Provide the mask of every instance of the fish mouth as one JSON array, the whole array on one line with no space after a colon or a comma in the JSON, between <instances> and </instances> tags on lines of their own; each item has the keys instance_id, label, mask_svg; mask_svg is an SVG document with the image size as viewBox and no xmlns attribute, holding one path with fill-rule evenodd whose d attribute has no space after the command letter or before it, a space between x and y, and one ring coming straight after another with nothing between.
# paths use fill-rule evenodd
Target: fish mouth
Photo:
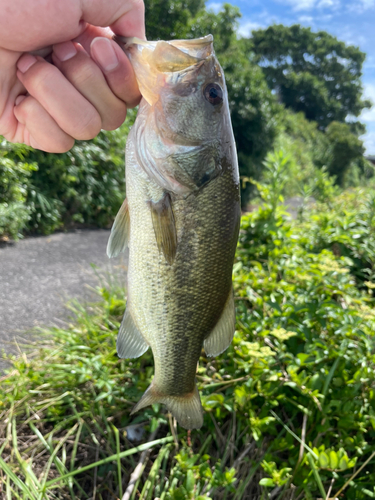
<instances>
[{"instance_id":1,"label":"fish mouth","mask_svg":"<svg viewBox=\"0 0 375 500\"><path fill-rule=\"evenodd\" d=\"M160 87L161 75L170 73L174 73L184 71L191 67L195 67L201 65L208 58L214 56L213 43L213 36L209 35L196 39L164 41L147 41L134 37L128 38L115 35L114 39L123 49L128 56L133 66L141 93L148 103L152 105L156 103L158 99L158 87Z\"/></svg>"},{"instance_id":2,"label":"fish mouth","mask_svg":"<svg viewBox=\"0 0 375 500\"><path fill-rule=\"evenodd\" d=\"M179 51L199 60L204 59L213 54L213 36L210 34L206 36L194 39L186 39L182 40L178 39L165 42L164 40L154 41L149 41L134 37L125 37L117 35L114 35L113 39L122 47L125 52L130 51L133 46L138 46L138 49L146 48L156 52L159 57L163 58L163 54L165 59L172 55L172 56L178 53L171 48L169 54L168 51L167 46L171 46L177 48ZM160 51L156 50L159 46L165 49ZM186 62L188 63L190 59L186 58Z\"/></svg>"}]
</instances>

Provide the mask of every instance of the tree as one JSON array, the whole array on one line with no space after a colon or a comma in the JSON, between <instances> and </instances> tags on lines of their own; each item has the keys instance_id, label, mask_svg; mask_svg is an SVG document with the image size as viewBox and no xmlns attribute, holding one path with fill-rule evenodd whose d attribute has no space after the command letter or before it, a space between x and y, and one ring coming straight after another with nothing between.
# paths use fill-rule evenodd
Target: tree
<instances>
[{"instance_id":1,"label":"tree","mask_svg":"<svg viewBox=\"0 0 375 500\"><path fill-rule=\"evenodd\" d=\"M328 140L327 157L327 166L330 174L336 176L336 182L342 187L344 183L345 175L354 161L358 161L363 157L364 151L363 142L351 133L350 126L345 123L334 122L333 122L327 127L326 136Z\"/></svg>"},{"instance_id":2,"label":"tree","mask_svg":"<svg viewBox=\"0 0 375 500\"><path fill-rule=\"evenodd\" d=\"M204 8L205 0L145 0L146 35L149 40L158 40L160 39L167 40L179 38L184 38L189 20Z\"/></svg>"},{"instance_id":3,"label":"tree","mask_svg":"<svg viewBox=\"0 0 375 500\"><path fill-rule=\"evenodd\" d=\"M252 32L252 37L246 42L248 50L253 52L262 68L270 88L278 94L280 100L286 107L298 112L302 111L308 120L316 121L322 130L333 121L344 122L348 115L358 116L364 108L370 107L371 103L362 98L363 89L361 80L363 63L366 55L356 47L345 43L324 31L312 32L311 29L295 25L289 27L281 25L273 25L265 29L256 30Z\"/></svg>"}]
</instances>

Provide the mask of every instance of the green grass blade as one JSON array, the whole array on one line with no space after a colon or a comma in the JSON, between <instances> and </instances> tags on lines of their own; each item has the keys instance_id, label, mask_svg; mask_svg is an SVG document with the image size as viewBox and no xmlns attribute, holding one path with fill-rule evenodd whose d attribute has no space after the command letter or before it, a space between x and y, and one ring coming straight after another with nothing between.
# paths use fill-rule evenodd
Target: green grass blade
<instances>
[{"instance_id":1,"label":"green grass blade","mask_svg":"<svg viewBox=\"0 0 375 500\"><path fill-rule=\"evenodd\" d=\"M315 465L314 460L310 453L308 453L307 456L309 462L315 478L318 487L323 499L327 499L327 495L324 489L318 470Z\"/></svg>"},{"instance_id":2,"label":"green grass blade","mask_svg":"<svg viewBox=\"0 0 375 500\"><path fill-rule=\"evenodd\" d=\"M163 438L146 443L137 447L124 451L117 455L117 453L99 461L93 463L71 472L63 475L47 482L46 485L47 487L60 481L69 478L98 466L111 462L116 461L118 458L121 459L126 457L140 452L146 450L155 446L173 442L173 436L169 436L164 438Z\"/></svg>"},{"instance_id":3,"label":"green grass blade","mask_svg":"<svg viewBox=\"0 0 375 500\"><path fill-rule=\"evenodd\" d=\"M116 443L117 463L117 471L118 475L117 479L119 488L119 497L122 498L123 494L122 483L121 462L120 456L121 450L120 452L120 447L119 430L113 424L113 430L115 434Z\"/></svg>"},{"instance_id":4,"label":"green grass blade","mask_svg":"<svg viewBox=\"0 0 375 500\"><path fill-rule=\"evenodd\" d=\"M302 444L307 451L314 457L314 459L318 460L318 457L310 447L305 443L281 420L276 413L271 410L270 412L279 422L285 429L288 432L301 444Z\"/></svg>"}]
</instances>

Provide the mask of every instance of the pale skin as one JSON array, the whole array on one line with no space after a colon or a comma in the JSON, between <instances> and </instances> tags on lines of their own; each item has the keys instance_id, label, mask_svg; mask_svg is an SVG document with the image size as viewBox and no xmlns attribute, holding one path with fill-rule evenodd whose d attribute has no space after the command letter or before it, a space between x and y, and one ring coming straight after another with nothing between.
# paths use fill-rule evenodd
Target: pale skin
<instances>
[{"instance_id":1,"label":"pale skin","mask_svg":"<svg viewBox=\"0 0 375 500\"><path fill-rule=\"evenodd\" d=\"M145 38L143 0L0 0L0 133L10 142L23 143L48 152L59 153L67 151L73 146L75 140L87 140L96 136L101 129L112 130L120 126L125 119L127 109L137 105L141 97L130 62L122 50L112 39L113 32L121 36ZM45 58L29 53L49 46L53 47L53 53Z\"/></svg>"}]
</instances>

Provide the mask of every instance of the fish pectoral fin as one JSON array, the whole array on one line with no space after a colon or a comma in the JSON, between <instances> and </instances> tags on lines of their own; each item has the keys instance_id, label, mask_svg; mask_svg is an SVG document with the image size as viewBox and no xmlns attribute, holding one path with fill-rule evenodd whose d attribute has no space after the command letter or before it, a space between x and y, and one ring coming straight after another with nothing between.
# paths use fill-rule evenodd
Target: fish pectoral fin
<instances>
[{"instance_id":1,"label":"fish pectoral fin","mask_svg":"<svg viewBox=\"0 0 375 500\"><path fill-rule=\"evenodd\" d=\"M130 229L130 219L127 199L125 199L115 219L114 223L112 227L111 234L107 246L107 254L109 258L115 257L125 250L128 245Z\"/></svg>"},{"instance_id":2,"label":"fish pectoral fin","mask_svg":"<svg viewBox=\"0 0 375 500\"><path fill-rule=\"evenodd\" d=\"M120 358L137 358L146 352L149 346L144 338L136 326L129 310L127 306L120 328L117 339L117 353Z\"/></svg>"},{"instance_id":3,"label":"fish pectoral fin","mask_svg":"<svg viewBox=\"0 0 375 500\"><path fill-rule=\"evenodd\" d=\"M148 203L151 210L151 214L154 231L159 252L163 252L165 259L170 265L173 263L177 249L177 234L172 206L172 201L169 193L165 193L163 197L159 201L155 202L149 201Z\"/></svg>"},{"instance_id":4,"label":"fish pectoral fin","mask_svg":"<svg viewBox=\"0 0 375 500\"><path fill-rule=\"evenodd\" d=\"M218 322L207 338L204 341L204 347L205 351L208 356L216 356L220 354L228 348L233 339L235 328L235 310L233 288L231 290L224 309Z\"/></svg>"},{"instance_id":5,"label":"fish pectoral fin","mask_svg":"<svg viewBox=\"0 0 375 500\"><path fill-rule=\"evenodd\" d=\"M182 396L171 396L160 394L153 382L145 392L140 400L133 409L131 413L132 414L147 406L157 403L161 403L166 405L168 409L173 415L181 426L186 429L199 429L203 423L203 411L198 390L196 384L192 393L186 394Z\"/></svg>"}]
</instances>

